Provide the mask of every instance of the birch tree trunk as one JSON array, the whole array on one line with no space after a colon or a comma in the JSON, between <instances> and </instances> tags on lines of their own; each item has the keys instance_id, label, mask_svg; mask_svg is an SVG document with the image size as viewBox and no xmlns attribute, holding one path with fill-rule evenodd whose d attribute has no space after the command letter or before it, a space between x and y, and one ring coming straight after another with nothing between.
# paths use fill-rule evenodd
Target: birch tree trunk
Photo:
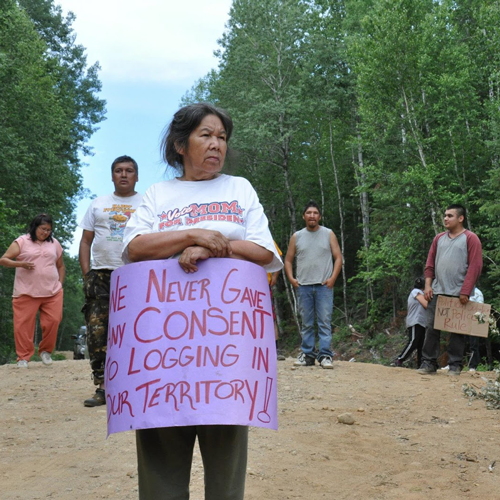
<instances>
[{"instance_id":1,"label":"birch tree trunk","mask_svg":"<svg viewBox=\"0 0 500 500\"><path fill-rule=\"evenodd\" d=\"M316 161L318 177L320 189L321 197L321 210L323 214L325 210L325 200L322 177L320 170L320 162L319 157L316 157Z\"/></svg>"},{"instance_id":2,"label":"birch tree trunk","mask_svg":"<svg viewBox=\"0 0 500 500\"><path fill-rule=\"evenodd\" d=\"M414 116L414 111L413 106L410 105L404 86L401 89L405 105L407 120L410 126L410 130L418 150L421 163L425 170L428 170L426 158L422 141L419 134L417 122ZM429 192L433 201L430 203L431 218L434 230L437 235L442 227L437 222L436 216L438 209L435 202L436 198L433 187L428 185Z\"/></svg>"},{"instance_id":3,"label":"birch tree trunk","mask_svg":"<svg viewBox=\"0 0 500 500\"><path fill-rule=\"evenodd\" d=\"M352 163L353 163L356 180L359 192L359 196L362 219L363 245L365 249L365 252L368 252L370 247L370 225L369 202L368 194L364 186L366 186L366 177L364 173L364 162L361 135L358 129L357 134L357 162L353 151ZM368 278L366 285L367 303L369 299L372 303L374 299L373 292L372 280ZM370 267L368 261L366 263L366 270L369 275L370 272Z\"/></svg>"},{"instance_id":4,"label":"birch tree trunk","mask_svg":"<svg viewBox=\"0 0 500 500\"><path fill-rule=\"evenodd\" d=\"M344 211L342 199L342 195L339 183L337 166L335 160L333 137L333 131L331 119L329 117L329 130L330 152L331 161L334 174L335 184L337 194L340 223L341 249L342 256L345 256L345 239L344 216ZM345 270L345 260L343 257L342 262L343 294L344 312L346 322L349 323L347 304L347 280Z\"/></svg>"}]
</instances>

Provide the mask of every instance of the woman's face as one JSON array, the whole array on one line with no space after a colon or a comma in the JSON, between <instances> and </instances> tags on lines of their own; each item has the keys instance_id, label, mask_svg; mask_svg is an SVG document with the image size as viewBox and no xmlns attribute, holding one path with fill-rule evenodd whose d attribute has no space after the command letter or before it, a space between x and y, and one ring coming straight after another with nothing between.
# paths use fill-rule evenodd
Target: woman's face
<instances>
[{"instance_id":1,"label":"woman's face","mask_svg":"<svg viewBox=\"0 0 500 500\"><path fill-rule=\"evenodd\" d=\"M46 223L41 223L36 229L36 236L37 240L42 241L46 240L50 235L52 230L51 225Z\"/></svg>"},{"instance_id":2,"label":"woman's face","mask_svg":"<svg viewBox=\"0 0 500 500\"><path fill-rule=\"evenodd\" d=\"M226 132L220 119L215 115L206 115L199 125L189 136L187 148L180 148L179 152L183 157L184 174L182 180L194 181L207 180L213 179L222 170L227 149L226 136Z\"/></svg>"}]
</instances>

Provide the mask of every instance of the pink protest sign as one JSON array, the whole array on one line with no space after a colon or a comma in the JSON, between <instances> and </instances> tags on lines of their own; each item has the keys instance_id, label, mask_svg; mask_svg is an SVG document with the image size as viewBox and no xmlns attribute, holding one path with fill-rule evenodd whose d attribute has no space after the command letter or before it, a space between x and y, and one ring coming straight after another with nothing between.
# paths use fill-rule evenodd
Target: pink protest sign
<instances>
[{"instance_id":1,"label":"pink protest sign","mask_svg":"<svg viewBox=\"0 0 500 500\"><path fill-rule=\"evenodd\" d=\"M175 260L149 261L126 265L112 273L107 355L105 377L109 434L126 430L172 426L222 424L247 425L277 429L277 367L270 293L266 273L261 266L235 259L209 259L200 263L197 273L186 274Z\"/></svg>"}]
</instances>

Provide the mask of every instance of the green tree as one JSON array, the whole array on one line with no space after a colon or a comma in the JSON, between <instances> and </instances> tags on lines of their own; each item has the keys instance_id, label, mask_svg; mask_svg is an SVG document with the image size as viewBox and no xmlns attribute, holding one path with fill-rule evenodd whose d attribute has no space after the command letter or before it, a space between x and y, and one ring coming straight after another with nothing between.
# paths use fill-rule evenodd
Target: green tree
<instances>
[{"instance_id":1,"label":"green tree","mask_svg":"<svg viewBox=\"0 0 500 500\"><path fill-rule=\"evenodd\" d=\"M232 141L233 157L229 163L232 172L247 177L255 187L265 208L275 240L281 248L285 248L298 223L297 204L301 205L312 195L308 185L314 181L298 177L297 173L300 165L308 161L297 146L302 142L301 129L305 117L302 109L301 92L301 69L308 43L306 3L293 1L261 0L257 1L237 0L232 5L227 31L220 41L218 75L211 74L193 90L192 97L206 96L229 111L235 123L235 131ZM291 304L295 303L293 290L289 286L286 290ZM299 195L295 185L298 181L305 192ZM296 309L292 307L296 319Z\"/></svg>"},{"instance_id":2,"label":"green tree","mask_svg":"<svg viewBox=\"0 0 500 500\"><path fill-rule=\"evenodd\" d=\"M64 18L61 7L54 4L54 0L19 0L19 5L25 10L45 44L45 57L48 72L55 80L54 91L69 123L65 137L52 146L62 167L64 175L59 177L59 189L62 193L61 201L65 202L66 206L61 205L61 209L52 211L58 214L58 225L65 240L71 237L75 223L74 214L75 204L83 193L81 173L81 155L91 155L91 150L87 143L91 136L97 129L97 124L105 119L105 101L97 97L102 87L98 74L100 67L98 62L88 67L84 46L75 43L76 35L72 27L75 17L72 11Z\"/></svg>"},{"instance_id":3,"label":"green tree","mask_svg":"<svg viewBox=\"0 0 500 500\"><path fill-rule=\"evenodd\" d=\"M379 284L379 303L374 305L374 310L380 310L382 301L387 304L388 292L395 312L402 284L407 286L413 276L422 272L427 250L433 235L441 229L442 210L451 202L460 202L470 207L476 196L476 188L485 157L482 136L481 105L475 89L474 64L468 57L468 49L457 27L449 21L453 11L452 3L427 0L401 0L397 2L378 0L359 21L360 30L349 36L350 63L356 78L363 149L365 154L364 174L371 198L372 209L370 227L373 244L361 254L370 271L360 273L357 278L377 280Z\"/></svg>"},{"instance_id":4,"label":"green tree","mask_svg":"<svg viewBox=\"0 0 500 500\"><path fill-rule=\"evenodd\" d=\"M97 75L98 63L88 68L83 47L75 44L75 35L72 29L73 15L62 18L61 9L48 0L23 1L5 0L0 3L0 247L2 253L18 235L24 232L29 221L38 213L44 212L53 215L55 234L64 246L71 236L74 225L74 210L77 199L82 194L81 155L90 153L87 143L97 124L104 119L104 102L96 96L101 87ZM13 353L12 323L10 299L14 273L0 268L0 355L4 361Z\"/></svg>"},{"instance_id":5,"label":"green tree","mask_svg":"<svg viewBox=\"0 0 500 500\"><path fill-rule=\"evenodd\" d=\"M70 257L65 254L64 259L66 270L66 276L64 286L64 295L63 318L58 330L57 350L73 350L73 340L71 336L77 333L79 329L84 323L84 319L81 310L85 300L82 285L82 279L80 265L77 257Z\"/></svg>"},{"instance_id":6,"label":"green tree","mask_svg":"<svg viewBox=\"0 0 500 500\"><path fill-rule=\"evenodd\" d=\"M300 207L310 198L315 198L323 208L324 224L334 229L340 239L345 261L343 272L344 298L343 311L348 320L363 321L372 332L389 323L405 305L407 293L414 278L422 273L432 237L442 229L442 212L449 203L463 203L469 210L468 226L482 238L487 264L481 287L487 297L500 287L500 236L498 192L500 185L500 6L495 0L312 0L302 1L280 0L234 1L226 31L220 42L219 68L200 80L186 96L184 101L207 100L228 109L235 122L231 172L248 177L257 190L269 218L273 234L284 252L292 232L300 226ZM287 319L293 318L294 292L283 285L280 290L291 308L283 307Z\"/></svg>"}]
</instances>

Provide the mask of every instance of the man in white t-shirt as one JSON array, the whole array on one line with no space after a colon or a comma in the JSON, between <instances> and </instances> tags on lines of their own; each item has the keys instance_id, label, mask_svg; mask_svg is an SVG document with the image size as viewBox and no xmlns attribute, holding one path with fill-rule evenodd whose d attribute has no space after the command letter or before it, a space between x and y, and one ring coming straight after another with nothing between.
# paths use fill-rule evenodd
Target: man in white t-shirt
<instances>
[{"instance_id":1,"label":"man in white t-shirt","mask_svg":"<svg viewBox=\"0 0 500 500\"><path fill-rule=\"evenodd\" d=\"M130 218L142 201L142 195L135 191L135 186L138 181L138 166L135 160L128 156L120 156L113 161L111 168L112 178L115 188L114 193L94 199L79 226L83 229L79 252L79 259L84 281L85 304L83 308L87 327L87 342L94 383L97 387L95 394L83 402L86 407L105 405L104 373L107 342L109 307L110 275L112 271L123 265L121 257L123 235L125 227Z\"/></svg>"}]
</instances>

